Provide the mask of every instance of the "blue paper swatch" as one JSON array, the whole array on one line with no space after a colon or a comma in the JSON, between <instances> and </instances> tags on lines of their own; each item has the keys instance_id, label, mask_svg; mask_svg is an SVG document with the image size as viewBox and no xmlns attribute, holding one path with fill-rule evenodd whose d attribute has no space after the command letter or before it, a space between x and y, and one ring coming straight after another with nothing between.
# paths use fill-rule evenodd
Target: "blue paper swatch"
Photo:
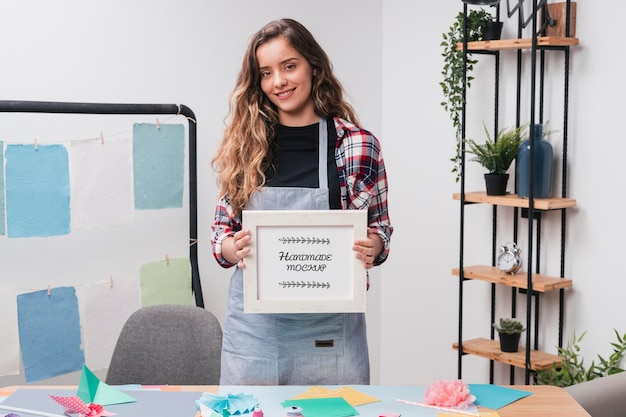
<instances>
[{"instance_id":1,"label":"blue paper swatch","mask_svg":"<svg viewBox=\"0 0 626 417\"><path fill-rule=\"evenodd\" d=\"M9 237L41 237L70 234L70 200L68 156L66 148L62 145L8 145L6 151L6 207L7 229Z\"/></svg>"},{"instance_id":2,"label":"blue paper swatch","mask_svg":"<svg viewBox=\"0 0 626 417\"><path fill-rule=\"evenodd\" d=\"M77 295L73 287L59 287L51 289L49 296L46 290L24 294L17 296L19 337L26 380L29 383L80 370L85 362L84 354L81 348L81 335Z\"/></svg>"},{"instance_id":3,"label":"blue paper swatch","mask_svg":"<svg viewBox=\"0 0 626 417\"><path fill-rule=\"evenodd\" d=\"M159 125L145 124L134 124L133 131L133 157L134 179L134 192L135 208L141 210L171 208L182 208L184 181L184 126L180 124L163 124Z\"/></svg>"}]
</instances>

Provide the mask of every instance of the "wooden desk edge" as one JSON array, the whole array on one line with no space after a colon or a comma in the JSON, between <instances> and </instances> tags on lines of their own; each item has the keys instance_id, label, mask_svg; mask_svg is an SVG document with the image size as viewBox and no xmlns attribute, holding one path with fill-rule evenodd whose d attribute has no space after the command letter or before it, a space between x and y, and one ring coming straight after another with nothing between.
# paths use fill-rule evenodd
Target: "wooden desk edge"
<instances>
[{"instance_id":1,"label":"wooden desk edge","mask_svg":"<svg viewBox=\"0 0 626 417\"><path fill-rule=\"evenodd\" d=\"M220 386L214 385L147 385L143 388L151 388L160 389L164 391L175 391L198 392L207 392L215 394L218 392ZM77 385L16 385L12 386L8 386L0 388L0 392L12 392L18 389L77 389Z\"/></svg>"},{"instance_id":2,"label":"wooden desk edge","mask_svg":"<svg viewBox=\"0 0 626 417\"><path fill-rule=\"evenodd\" d=\"M566 401L559 408L559 413L553 416L574 417L591 417L573 398L565 389L556 386L540 385L504 385L507 387L524 391L528 391L539 394L543 397L541 403L534 404L533 408L540 406L544 403L551 403L555 400ZM523 398L500 409L500 412L506 410L506 412L500 414L508 417L525 417L529 416L527 406ZM216 394L220 386L194 385L174 385L172 386L153 386L156 388L168 389L180 391L197 392L208 392ZM36 389L76 389L78 386L66 385L17 385L0 388L0 392L12 392L19 388ZM199 410L194 417L201 417Z\"/></svg>"},{"instance_id":3,"label":"wooden desk edge","mask_svg":"<svg viewBox=\"0 0 626 417\"><path fill-rule=\"evenodd\" d=\"M566 401L559 409L557 414L550 414L555 417L557 416L570 417L576 416L585 417L592 417L564 388L555 386L545 385L511 385L510 388L533 392L533 394L540 394L543 400L533 405L533 409L545 403L554 403L555 400ZM528 416L528 410L525 406L522 399L506 406L506 416L511 417L521 417Z\"/></svg>"}]
</instances>

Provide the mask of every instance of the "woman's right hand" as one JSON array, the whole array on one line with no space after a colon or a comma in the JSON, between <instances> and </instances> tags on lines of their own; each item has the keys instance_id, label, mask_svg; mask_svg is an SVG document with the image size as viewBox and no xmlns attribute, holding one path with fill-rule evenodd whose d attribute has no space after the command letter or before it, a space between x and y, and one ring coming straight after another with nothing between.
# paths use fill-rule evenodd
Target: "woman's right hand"
<instances>
[{"instance_id":1,"label":"woman's right hand","mask_svg":"<svg viewBox=\"0 0 626 417\"><path fill-rule=\"evenodd\" d=\"M235 262L239 268L245 268L244 258L250 253L250 249L248 245L251 239L251 235L250 230L241 230L236 232L231 240L233 241L233 256Z\"/></svg>"}]
</instances>

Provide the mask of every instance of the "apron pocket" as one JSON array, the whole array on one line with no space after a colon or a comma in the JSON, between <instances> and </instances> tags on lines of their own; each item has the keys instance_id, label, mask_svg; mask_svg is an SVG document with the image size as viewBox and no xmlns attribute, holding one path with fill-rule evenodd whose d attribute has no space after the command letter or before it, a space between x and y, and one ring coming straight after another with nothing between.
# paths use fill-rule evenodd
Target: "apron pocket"
<instances>
[{"instance_id":1,"label":"apron pocket","mask_svg":"<svg viewBox=\"0 0 626 417\"><path fill-rule=\"evenodd\" d=\"M315 356L327 356L340 357L344 355L344 323L344 314L314 313L316 314L281 314L276 317L277 330L276 335L279 339L279 358Z\"/></svg>"},{"instance_id":2,"label":"apron pocket","mask_svg":"<svg viewBox=\"0 0 626 417\"><path fill-rule=\"evenodd\" d=\"M220 385L274 385L279 384L278 371L275 359L255 357L248 357L242 356L228 352L222 352Z\"/></svg>"},{"instance_id":3,"label":"apron pocket","mask_svg":"<svg viewBox=\"0 0 626 417\"><path fill-rule=\"evenodd\" d=\"M332 385L337 383L342 380L341 376L343 372L342 364L340 358L333 356L317 356L311 355L309 356L304 356L284 358L279 361L280 384L289 385Z\"/></svg>"}]
</instances>

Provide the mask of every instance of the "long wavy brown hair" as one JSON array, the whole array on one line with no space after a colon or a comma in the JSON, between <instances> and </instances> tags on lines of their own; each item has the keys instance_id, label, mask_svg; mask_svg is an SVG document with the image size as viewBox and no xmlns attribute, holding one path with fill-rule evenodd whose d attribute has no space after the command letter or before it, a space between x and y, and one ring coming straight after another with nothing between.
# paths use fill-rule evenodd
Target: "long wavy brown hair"
<instances>
[{"instance_id":1,"label":"long wavy brown hair","mask_svg":"<svg viewBox=\"0 0 626 417\"><path fill-rule=\"evenodd\" d=\"M235 87L230 95L228 118L230 122L227 126L217 152L212 161L212 166L218 174L217 182L221 198L226 196L237 214L244 208L252 194L265 184L265 173L271 162L271 144L275 137L279 120L276 106L266 97L261 88L261 78L256 54L257 50L262 44L281 36L309 62L315 75L312 86L312 95L316 114L321 117L339 117L359 124L353 107L344 100L344 91L341 84L332 73L333 68L327 55L308 30L300 23L292 19L282 19L269 23L252 36L247 48Z\"/></svg>"}]
</instances>

